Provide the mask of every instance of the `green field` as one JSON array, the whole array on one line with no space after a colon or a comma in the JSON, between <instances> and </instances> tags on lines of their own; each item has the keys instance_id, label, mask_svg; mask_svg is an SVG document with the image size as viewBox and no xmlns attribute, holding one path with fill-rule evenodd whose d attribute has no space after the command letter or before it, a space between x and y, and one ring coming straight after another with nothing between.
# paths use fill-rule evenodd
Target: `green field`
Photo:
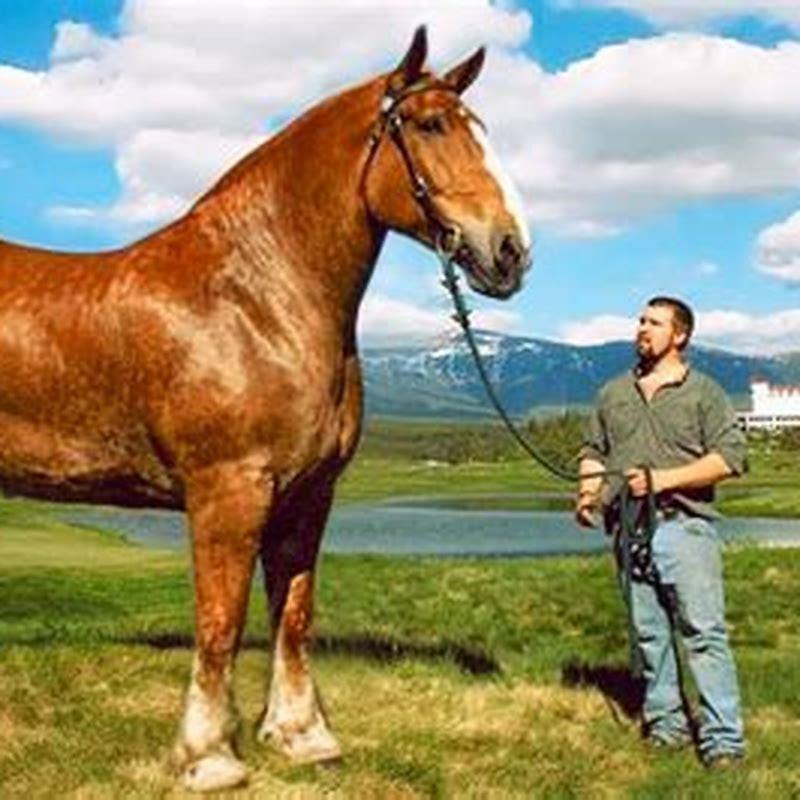
<instances>
[{"instance_id":1,"label":"green field","mask_svg":"<svg viewBox=\"0 0 800 800\"><path fill-rule=\"evenodd\" d=\"M444 559L326 556L321 564L318 586L316 672L332 723L346 755L336 770L294 766L253 740L253 724L261 708L268 664L263 591L254 587L247 633L236 681L243 722L240 748L252 771L251 787L232 796L294 798L575 797L786 798L800 795L800 562L795 551L739 549L726 552L728 616L743 689L749 747L747 761L734 772L707 773L691 751L653 754L641 740L634 717L636 690L627 673L624 616L609 559L605 556L537 559ZM0 798L153 798L182 796L164 765L178 722L191 659L192 617L188 556L134 547L116 535L69 528L53 521L48 506L8 500L0 505ZM416 458L406 439L420 431L384 431L385 441L377 448L369 443L345 476L340 497L342 503L398 496L508 494L524 503L528 492L564 489L517 457L449 462L430 452ZM745 511L798 513L795 455L758 445L749 476L726 492L724 503ZM422 433L427 448L454 434L435 425Z\"/></svg>"},{"instance_id":2,"label":"green field","mask_svg":"<svg viewBox=\"0 0 800 800\"><path fill-rule=\"evenodd\" d=\"M340 481L337 500L342 503L375 501L395 497L441 496L474 498L485 507L516 509L536 509L571 508L573 486L554 477L530 459L499 424L416 423L376 420L367 426L364 441L357 457ZM800 443L787 439L758 438L749 445L749 471L744 477L726 482L719 487L717 508L726 515L741 517L746 516L800 518ZM569 414L565 423L541 426L533 432L534 440L550 459L564 467L575 469L580 440L580 418ZM502 500L481 498L481 495L506 495Z\"/></svg>"}]
</instances>

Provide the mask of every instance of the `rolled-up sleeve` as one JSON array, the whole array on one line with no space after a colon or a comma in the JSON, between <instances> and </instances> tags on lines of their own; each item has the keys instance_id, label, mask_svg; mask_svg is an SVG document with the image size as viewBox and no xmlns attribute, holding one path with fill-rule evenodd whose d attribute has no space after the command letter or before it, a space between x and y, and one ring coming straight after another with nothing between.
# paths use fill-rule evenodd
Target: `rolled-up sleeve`
<instances>
[{"instance_id":1,"label":"rolled-up sleeve","mask_svg":"<svg viewBox=\"0 0 800 800\"><path fill-rule=\"evenodd\" d=\"M747 471L746 438L737 421L736 415L730 402L722 388L712 381L709 381L709 388L703 395L701 406L704 443L707 452L719 454L734 475L741 475Z\"/></svg>"},{"instance_id":2,"label":"rolled-up sleeve","mask_svg":"<svg viewBox=\"0 0 800 800\"><path fill-rule=\"evenodd\" d=\"M602 406L598 399L584 427L584 436L580 454L580 459L591 459L604 464L608 453L608 440L602 412Z\"/></svg>"}]
</instances>

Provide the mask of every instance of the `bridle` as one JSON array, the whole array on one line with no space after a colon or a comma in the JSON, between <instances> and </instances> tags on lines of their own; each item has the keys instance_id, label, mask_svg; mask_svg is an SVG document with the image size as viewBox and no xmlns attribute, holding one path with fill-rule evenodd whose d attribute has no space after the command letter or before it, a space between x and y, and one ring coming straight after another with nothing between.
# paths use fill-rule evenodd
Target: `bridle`
<instances>
[{"instance_id":1,"label":"bridle","mask_svg":"<svg viewBox=\"0 0 800 800\"><path fill-rule=\"evenodd\" d=\"M388 86L380 103L380 116L370 135L368 156L363 173L364 177L362 183L365 184L369 169L386 132L399 152L412 187L412 193L434 235L434 242L438 254L452 257L461 243L461 232L457 225L443 218L432 199L429 184L416 166L410 152L403 127L404 123L399 108L408 97L430 91L442 91L451 93L457 96L456 90L447 84L423 78L397 92Z\"/></svg>"},{"instance_id":2,"label":"bridle","mask_svg":"<svg viewBox=\"0 0 800 800\"><path fill-rule=\"evenodd\" d=\"M441 263L443 274L442 282L452 296L455 312L452 317L461 327L489 399L510 433L531 458L556 477L573 483L580 479L615 476L624 478L624 471L603 469L593 473L581 473L567 469L555 463L542 452L535 443L524 437L506 411L490 379L472 332L469 320L470 312L461 294L454 266L455 254L461 242L461 230L451 222L444 220L434 204L427 181L416 167L410 153L404 132L399 107L408 96L434 90L456 93L449 85L424 78L397 92L388 87L381 101L379 118L370 136L369 152L363 174L364 183L376 153L387 131L400 155L411 183L413 196L433 231L436 251ZM655 500L652 482L652 471L649 465L639 465L645 472L647 490L642 509L630 494L627 482L623 480L620 501L621 514L620 519L619 544L622 563L623 590L626 597L630 660L633 676L640 677L643 665L638 647L632 611L632 584L634 572L634 552L649 552L656 521ZM643 527L639 527L637 519L641 513L644 519ZM481 126L481 121L472 115Z\"/></svg>"}]
</instances>

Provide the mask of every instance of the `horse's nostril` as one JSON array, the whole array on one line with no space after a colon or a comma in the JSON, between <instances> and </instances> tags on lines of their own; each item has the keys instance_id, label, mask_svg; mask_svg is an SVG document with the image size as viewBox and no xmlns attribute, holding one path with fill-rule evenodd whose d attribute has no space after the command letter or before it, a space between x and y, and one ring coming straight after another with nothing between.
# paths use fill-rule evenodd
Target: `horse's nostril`
<instances>
[{"instance_id":1,"label":"horse's nostril","mask_svg":"<svg viewBox=\"0 0 800 800\"><path fill-rule=\"evenodd\" d=\"M524 257L524 250L515 236L509 234L504 236L501 241L498 250L497 266L504 277L506 277L514 270L518 269L522 264Z\"/></svg>"},{"instance_id":2,"label":"horse's nostril","mask_svg":"<svg viewBox=\"0 0 800 800\"><path fill-rule=\"evenodd\" d=\"M502 257L507 260L516 263L521 259L521 251L512 235L506 235L501 242L500 251Z\"/></svg>"}]
</instances>

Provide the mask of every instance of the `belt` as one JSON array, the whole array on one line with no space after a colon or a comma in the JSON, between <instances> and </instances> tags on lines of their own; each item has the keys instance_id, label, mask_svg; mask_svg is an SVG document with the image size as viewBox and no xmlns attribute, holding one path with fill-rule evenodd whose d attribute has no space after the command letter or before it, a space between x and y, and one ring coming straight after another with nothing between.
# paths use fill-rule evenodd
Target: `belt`
<instances>
[{"instance_id":1,"label":"belt","mask_svg":"<svg viewBox=\"0 0 800 800\"><path fill-rule=\"evenodd\" d=\"M675 519L679 517L681 513L680 510L672 506L667 506L663 507L656 508L655 515L656 519L662 521L667 521Z\"/></svg>"}]
</instances>

